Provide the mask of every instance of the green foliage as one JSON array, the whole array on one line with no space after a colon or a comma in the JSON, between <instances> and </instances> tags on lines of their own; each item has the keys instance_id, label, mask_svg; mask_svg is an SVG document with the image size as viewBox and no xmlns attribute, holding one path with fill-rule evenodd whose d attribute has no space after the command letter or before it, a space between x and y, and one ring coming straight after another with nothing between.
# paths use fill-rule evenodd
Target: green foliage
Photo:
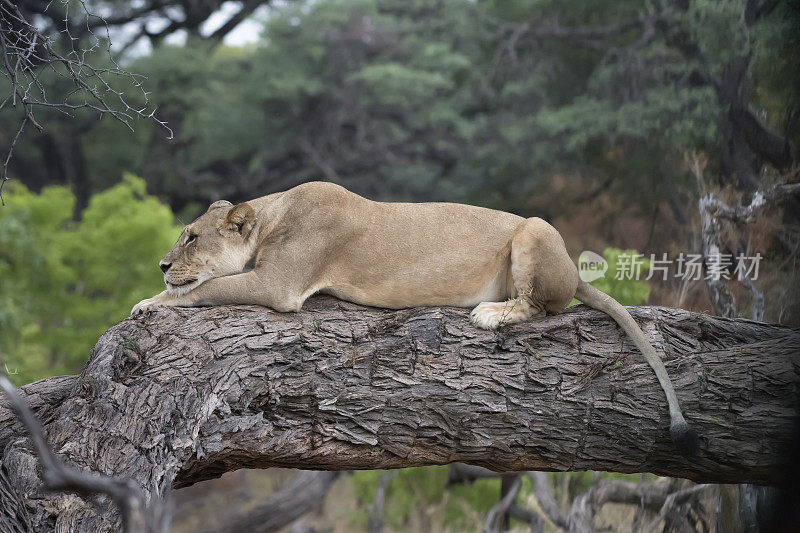
<instances>
[{"instance_id":1,"label":"green foliage","mask_svg":"<svg viewBox=\"0 0 800 533\"><path fill-rule=\"evenodd\" d=\"M501 478L477 479L469 485L461 484L454 485L448 489L448 500L444 512L444 525L453 531L480 530L480 520L475 519L476 513L483 517L500 499L501 483ZM518 497L522 498L531 491L529 486L523 489ZM530 483L525 479L524 484Z\"/></svg>"},{"instance_id":2,"label":"green foliage","mask_svg":"<svg viewBox=\"0 0 800 533\"><path fill-rule=\"evenodd\" d=\"M800 142L800 63L796 58L797 50L800 50L800 11L788 1L777 5L775 15L759 22L752 31L753 49L754 54L752 71L753 77L753 94L756 105L761 109L765 119L776 131L785 131L788 137L793 140L796 147Z\"/></svg>"},{"instance_id":3,"label":"green foliage","mask_svg":"<svg viewBox=\"0 0 800 533\"><path fill-rule=\"evenodd\" d=\"M623 305L630 306L642 305L649 300L650 286L645 280L650 267L650 261L642 256L635 250L623 250L615 248L606 248L602 253L608 264L608 269L604 276L590 283L596 288L612 296Z\"/></svg>"},{"instance_id":4,"label":"green foliage","mask_svg":"<svg viewBox=\"0 0 800 533\"><path fill-rule=\"evenodd\" d=\"M10 181L6 190L7 206L0 210L0 325L0 346L5 364L18 384L51 375L76 372L85 361L92 346L106 329L126 316L136 302L163 290L163 282L156 263L177 237L180 230L174 225L171 210L152 196L146 195L144 180L126 174L120 184L93 196L79 223L71 219L75 198L66 187L47 187L37 195L18 183Z\"/></svg>"},{"instance_id":5,"label":"green foliage","mask_svg":"<svg viewBox=\"0 0 800 533\"><path fill-rule=\"evenodd\" d=\"M608 264L608 268L604 276L589 283L596 288L611 296L623 305L630 306L642 305L648 302L650 293L650 286L646 280L650 267L650 261L642 256L635 250L624 250L610 247L603 250L604 258ZM576 305L580 301L573 299L569 305Z\"/></svg>"},{"instance_id":6,"label":"green foliage","mask_svg":"<svg viewBox=\"0 0 800 533\"><path fill-rule=\"evenodd\" d=\"M563 149L569 151L580 151L585 149L592 140L603 137L608 141L614 142L651 136L664 144L662 149L696 147L712 143L717 135L716 123L713 116L708 116L708 109L714 109L715 97L711 88L681 89L666 86L645 91L640 101L629 102L618 105L606 100L579 96L572 104L552 110L544 110L539 117L539 124L550 136L563 136L567 141Z\"/></svg>"},{"instance_id":7,"label":"green foliage","mask_svg":"<svg viewBox=\"0 0 800 533\"><path fill-rule=\"evenodd\" d=\"M480 528L475 516L486 513L499 499L501 482L499 478L481 479L468 485L458 484L447 487L448 467L443 466L401 469L387 489L384 510L384 522L394 529L407 528L412 514L421 509L433 507L443 507L441 515L443 524L448 530L467 531ZM358 500L364 504L372 502L382 471L356 471L351 478L355 494ZM366 511L362 509L354 516L355 526L363 526L366 522ZM526 484L525 493L530 490Z\"/></svg>"}]
</instances>

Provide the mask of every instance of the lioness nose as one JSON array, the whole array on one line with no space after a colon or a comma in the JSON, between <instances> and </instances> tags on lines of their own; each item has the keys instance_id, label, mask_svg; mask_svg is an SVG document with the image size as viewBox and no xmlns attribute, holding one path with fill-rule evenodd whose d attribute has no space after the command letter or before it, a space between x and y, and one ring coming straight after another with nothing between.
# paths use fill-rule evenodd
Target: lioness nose
<instances>
[{"instance_id":1,"label":"lioness nose","mask_svg":"<svg viewBox=\"0 0 800 533\"><path fill-rule=\"evenodd\" d=\"M166 273L172 265L172 263L166 263L161 262L159 265L162 272Z\"/></svg>"}]
</instances>

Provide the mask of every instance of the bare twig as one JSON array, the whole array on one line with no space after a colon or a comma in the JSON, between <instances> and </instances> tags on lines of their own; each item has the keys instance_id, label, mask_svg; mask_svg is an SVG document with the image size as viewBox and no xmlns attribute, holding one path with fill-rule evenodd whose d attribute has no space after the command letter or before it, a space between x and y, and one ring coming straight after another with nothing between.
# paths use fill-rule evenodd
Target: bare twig
<instances>
[{"instance_id":1,"label":"bare twig","mask_svg":"<svg viewBox=\"0 0 800 533\"><path fill-rule=\"evenodd\" d=\"M110 41L107 21L102 17L91 13L83 0L77 2L82 15L73 15L69 10L72 4L67 0L57 0L62 8L53 5L56 0L40 5L25 2L25 8L51 21L49 25L34 24L20 7L21 3L8 0L0 0L0 52L2 56L2 73L10 83L10 93L0 104L0 109L7 105L21 109L22 116L19 127L9 147L2 169L2 183L8 180L8 165L17 141L28 122L41 132L44 126L36 118L36 109L47 108L72 116L73 111L86 110L98 113L100 117L109 116L133 130L133 119L138 118L150 119L163 128L170 139L173 134L168 125L157 117L155 108L150 108L148 94L143 85L144 77L122 69L110 53ZM41 77L44 68L67 81L71 87L56 98L49 94ZM126 79L140 92L144 102L141 106L132 103L124 91L112 84L114 79ZM104 44L110 64L107 68L91 63L92 56L101 50ZM92 31L99 26L105 28L105 35L101 38Z\"/></svg>"}]
</instances>

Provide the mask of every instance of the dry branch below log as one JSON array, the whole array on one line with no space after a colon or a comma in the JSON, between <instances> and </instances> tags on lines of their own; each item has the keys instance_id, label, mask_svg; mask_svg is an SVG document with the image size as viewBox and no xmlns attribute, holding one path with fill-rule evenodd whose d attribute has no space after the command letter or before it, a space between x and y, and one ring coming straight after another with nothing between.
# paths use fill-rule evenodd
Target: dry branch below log
<instances>
[{"instance_id":1,"label":"dry branch below log","mask_svg":"<svg viewBox=\"0 0 800 533\"><path fill-rule=\"evenodd\" d=\"M23 394L40 419L57 454L70 466L135 481L149 498L235 469L278 466L311 469L393 468L460 461L499 470L601 470L656 473L707 482L775 483L781 479L790 449L800 384L800 333L796 329L662 308L630 309L665 360L688 419L708 440L697 458L680 457L669 438L667 403L651 369L615 324L605 315L580 306L560 315L511 326L498 333L477 330L469 324L467 309L425 308L395 311L367 308L329 298L309 300L302 313L279 314L262 307L220 307L201 309L160 309L118 324L100 338L82 375L45 380L23 387ZM102 499L93 506L71 495L42 493L37 460L22 427L9 409L0 407L1 466L18 498L27 502L30 520L36 530L101 531L118 522L114 506Z\"/></svg>"},{"instance_id":2,"label":"dry branch below log","mask_svg":"<svg viewBox=\"0 0 800 533\"><path fill-rule=\"evenodd\" d=\"M297 476L287 487L272 494L254 508L241 516L226 517L222 523L207 529L208 533L269 533L276 532L307 513L321 502L338 476L338 472L326 471L322 472L314 471L300 471Z\"/></svg>"}]
</instances>

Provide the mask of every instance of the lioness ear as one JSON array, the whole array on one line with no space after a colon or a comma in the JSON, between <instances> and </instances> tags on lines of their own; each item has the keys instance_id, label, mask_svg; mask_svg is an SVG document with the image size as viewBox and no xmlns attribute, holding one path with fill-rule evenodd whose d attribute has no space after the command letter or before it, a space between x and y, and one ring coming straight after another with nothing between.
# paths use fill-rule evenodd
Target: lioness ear
<instances>
[{"instance_id":1,"label":"lioness ear","mask_svg":"<svg viewBox=\"0 0 800 533\"><path fill-rule=\"evenodd\" d=\"M211 211L211 210L223 207L230 207L234 205L230 202L226 200L219 200L212 203L207 210L207 212Z\"/></svg>"},{"instance_id":2,"label":"lioness ear","mask_svg":"<svg viewBox=\"0 0 800 533\"><path fill-rule=\"evenodd\" d=\"M238 204L230 209L225 217L219 220L217 224L220 233L225 236L230 236L239 235L243 238L246 238L252 229L255 221L255 211L247 202Z\"/></svg>"}]
</instances>

